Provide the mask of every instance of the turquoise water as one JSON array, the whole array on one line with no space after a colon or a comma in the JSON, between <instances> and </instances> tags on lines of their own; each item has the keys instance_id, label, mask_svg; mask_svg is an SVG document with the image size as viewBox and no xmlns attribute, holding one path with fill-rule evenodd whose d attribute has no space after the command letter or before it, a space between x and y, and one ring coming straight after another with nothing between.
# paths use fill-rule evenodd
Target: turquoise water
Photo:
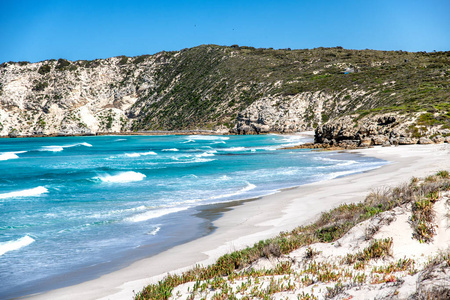
<instances>
[{"instance_id":1,"label":"turquoise water","mask_svg":"<svg viewBox=\"0 0 450 300\"><path fill-rule=\"evenodd\" d=\"M201 205L251 198L273 193L280 189L333 178L377 168L386 163L376 159L335 152L313 152L309 150L276 150L284 146L304 142L306 137L298 136L265 135L261 136L118 136L0 139L0 273L0 298L11 297L74 283L124 265L134 259L153 254L166 248L207 233L202 220L195 216L195 209Z\"/></svg>"}]
</instances>

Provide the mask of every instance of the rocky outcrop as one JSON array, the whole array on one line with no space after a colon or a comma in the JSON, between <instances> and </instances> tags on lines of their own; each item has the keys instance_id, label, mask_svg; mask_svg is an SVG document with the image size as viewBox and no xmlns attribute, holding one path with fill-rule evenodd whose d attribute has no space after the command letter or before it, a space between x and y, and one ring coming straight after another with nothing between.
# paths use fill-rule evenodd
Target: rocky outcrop
<instances>
[{"instance_id":1,"label":"rocky outcrop","mask_svg":"<svg viewBox=\"0 0 450 300\"><path fill-rule=\"evenodd\" d=\"M127 112L136 101L139 89L135 83L119 84L126 81L127 73L123 70L132 70L135 78L142 73L146 73L146 84L150 84L152 80L151 71L157 63L152 59L136 68L120 66L120 58L116 57L97 61L95 66L87 65L87 62L69 62L64 60L54 61L45 61L33 64L22 65L16 64L4 64L0 71L2 91L0 98L0 135L23 135L27 136L40 135L61 135L94 134L98 132L117 132L130 127Z\"/></svg>"},{"instance_id":2,"label":"rocky outcrop","mask_svg":"<svg viewBox=\"0 0 450 300\"><path fill-rule=\"evenodd\" d=\"M333 97L329 95L321 92L310 93L312 92L305 92L294 96L280 97L265 97L255 102L243 111L238 113L237 120L232 132L238 134L255 134L273 132L288 133L313 130L314 126L321 122L321 117L323 110L323 104Z\"/></svg>"},{"instance_id":3,"label":"rocky outcrop","mask_svg":"<svg viewBox=\"0 0 450 300\"><path fill-rule=\"evenodd\" d=\"M315 131L315 143L321 143L341 147L366 147L374 145L399 145L422 144L429 144L449 142L449 136L442 136L449 134L448 129L444 129L440 126L433 126L423 127L419 130L416 126L416 122L421 113L414 116L395 113L389 113L367 117L364 117L360 119L355 116L347 116L335 119L317 127Z\"/></svg>"}]
</instances>

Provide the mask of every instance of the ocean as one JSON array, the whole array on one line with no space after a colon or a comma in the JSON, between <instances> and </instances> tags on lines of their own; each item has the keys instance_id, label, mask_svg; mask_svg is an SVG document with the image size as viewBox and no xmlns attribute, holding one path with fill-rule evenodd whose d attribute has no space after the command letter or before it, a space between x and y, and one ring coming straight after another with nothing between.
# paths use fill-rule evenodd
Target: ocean
<instances>
[{"instance_id":1,"label":"ocean","mask_svg":"<svg viewBox=\"0 0 450 300\"><path fill-rule=\"evenodd\" d=\"M258 197L274 193L282 189L370 170L385 165L386 161L347 153L311 151L307 149L278 150L283 147L311 141L303 135L218 136L194 135L168 135L164 136L108 136L0 139L0 299L11 298L78 283L125 266L136 260L210 233L211 221L198 216L198 209L205 206Z\"/></svg>"}]
</instances>

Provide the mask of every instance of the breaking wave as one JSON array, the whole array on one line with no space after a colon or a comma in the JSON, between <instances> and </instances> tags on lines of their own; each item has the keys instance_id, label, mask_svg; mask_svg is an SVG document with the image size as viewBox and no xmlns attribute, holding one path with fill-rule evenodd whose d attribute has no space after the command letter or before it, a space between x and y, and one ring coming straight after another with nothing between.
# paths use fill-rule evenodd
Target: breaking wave
<instances>
[{"instance_id":1,"label":"breaking wave","mask_svg":"<svg viewBox=\"0 0 450 300\"><path fill-rule=\"evenodd\" d=\"M19 197L23 197L38 196L42 194L47 193L48 191L45 187L41 186L35 188L18 191L0 194L0 199L14 198Z\"/></svg>"},{"instance_id":2,"label":"breaking wave","mask_svg":"<svg viewBox=\"0 0 450 300\"><path fill-rule=\"evenodd\" d=\"M44 146L38 151L46 151L55 152L59 152L64 150L64 148L68 148L75 147L79 146L92 147L92 145L88 143L84 142L80 143L68 145L60 146L55 145L53 146Z\"/></svg>"},{"instance_id":3,"label":"breaking wave","mask_svg":"<svg viewBox=\"0 0 450 300\"><path fill-rule=\"evenodd\" d=\"M147 151L149 152L133 153L126 153L125 156L128 157L137 157L151 155L157 155L157 153L152 151Z\"/></svg>"},{"instance_id":4,"label":"breaking wave","mask_svg":"<svg viewBox=\"0 0 450 300\"><path fill-rule=\"evenodd\" d=\"M34 239L27 235L23 237L16 240L9 241L0 243L0 256L1 256L6 253L12 251L17 250L29 245L35 241Z\"/></svg>"},{"instance_id":5,"label":"breaking wave","mask_svg":"<svg viewBox=\"0 0 450 300\"><path fill-rule=\"evenodd\" d=\"M17 151L15 152L4 152L0 154L0 161L3 161L11 159L16 159L20 157L16 155L22 153L28 152L26 151Z\"/></svg>"},{"instance_id":6,"label":"breaking wave","mask_svg":"<svg viewBox=\"0 0 450 300\"><path fill-rule=\"evenodd\" d=\"M127 171L129 172L123 172L116 175L111 175L107 174L102 176L94 177L94 179L98 179L102 181L102 182L113 183L124 183L138 181L144 180L143 179L147 176L141 173L132 171Z\"/></svg>"},{"instance_id":7,"label":"breaking wave","mask_svg":"<svg viewBox=\"0 0 450 300\"><path fill-rule=\"evenodd\" d=\"M177 212L182 211L187 209L187 207L176 207L174 208L169 208L156 210L152 210L144 213L133 216L125 219L125 221L135 223L157 218L166 215Z\"/></svg>"},{"instance_id":8,"label":"breaking wave","mask_svg":"<svg viewBox=\"0 0 450 300\"><path fill-rule=\"evenodd\" d=\"M225 194L220 195L211 197L208 199L217 199L230 197L239 195L254 189L256 188L256 185L252 184L248 182L247 181L247 186L238 191L233 193Z\"/></svg>"}]
</instances>

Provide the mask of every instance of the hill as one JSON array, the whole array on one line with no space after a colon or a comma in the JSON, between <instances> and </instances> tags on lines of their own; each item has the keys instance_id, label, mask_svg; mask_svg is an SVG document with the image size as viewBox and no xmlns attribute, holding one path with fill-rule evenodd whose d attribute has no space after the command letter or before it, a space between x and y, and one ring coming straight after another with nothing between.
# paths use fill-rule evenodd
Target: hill
<instances>
[{"instance_id":1,"label":"hill","mask_svg":"<svg viewBox=\"0 0 450 300\"><path fill-rule=\"evenodd\" d=\"M347 50L340 47L297 50L283 49L257 49L252 47L204 45L178 51L131 57L122 56L88 61L49 60L36 63L8 62L0 65L0 136L93 134L101 132L131 132L135 131L213 129L240 134L273 132L286 133L320 128L322 137L338 143L343 140L358 140L357 131L343 138L341 127L332 122L342 122L343 117L350 116L351 122L343 127L359 128L362 123L378 122L379 117L394 114L397 125L405 127L399 134L408 137L450 135L450 52L419 52L360 50ZM332 126L327 127L320 126L328 121Z\"/></svg>"}]
</instances>

